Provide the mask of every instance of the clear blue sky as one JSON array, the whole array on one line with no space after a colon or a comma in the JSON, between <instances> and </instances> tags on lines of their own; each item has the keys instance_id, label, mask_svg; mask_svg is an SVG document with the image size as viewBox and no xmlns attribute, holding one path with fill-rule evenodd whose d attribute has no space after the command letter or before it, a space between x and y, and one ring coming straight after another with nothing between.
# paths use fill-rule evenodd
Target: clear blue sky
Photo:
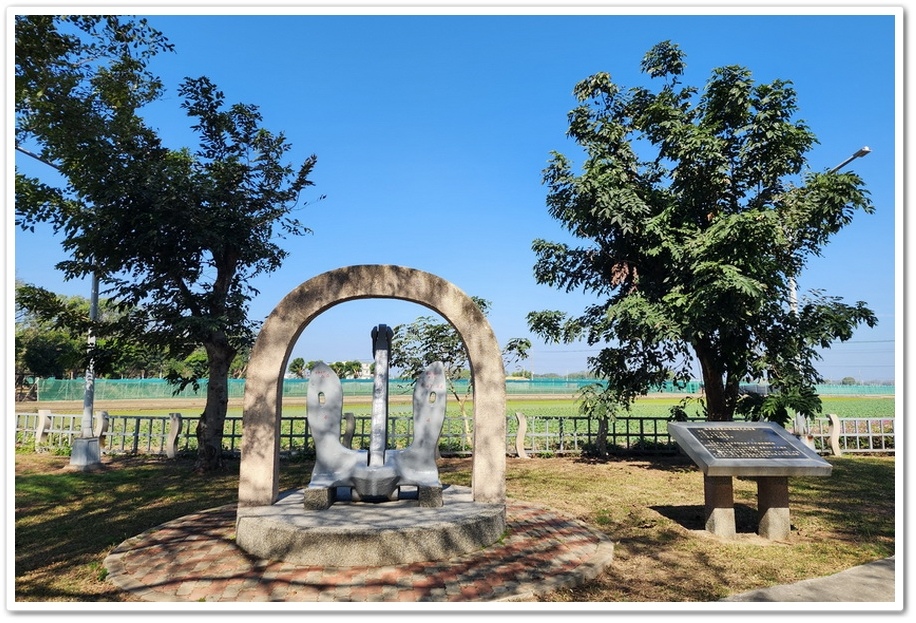
<instances>
[{"instance_id":1,"label":"clear blue sky","mask_svg":"<svg viewBox=\"0 0 916 623\"><path fill-rule=\"evenodd\" d=\"M259 104L267 128L284 132L293 146L292 162L317 154L311 198L327 195L298 214L314 234L285 241L290 255L282 269L254 283L261 292L251 305L251 316L262 321L289 290L311 277L339 266L368 263L398 264L431 272L492 303L491 323L501 344L514 337L531 337L534 344L526 369L564 374L585 369L587 356L597 350L586 345L545 345L528 333L525 317L532 310L563 309L577 314L591 299L579 294L567 294L534 283L531 243L535 238L566 240L562 227L547 214L541 173L554 149L580 162L580 150L565 137L574 83L602 70L626 87L648 84L638 68L642 57L655 43L671 39L688 55L685 83L702 87L714 67L736 64L749 68L757 82L790 79L798 92L799 113L820 140L808 159L813 170L830 169L866 144L873 152L849 166L864 178L877 212L860 215L809 265L799 283L801 294L815 287L849 302L866 301L880 319L877 328L859 330L851 341L826 352L820 370L826 378L895 379L895 334L901 340L896 296L895 218L901 209L902 110L895 109L898 53L893 13L832 15L787 13L745 14L732 7L718 7L716 14L634 15L609 7L586 14L498 15L482 8L477 14L447 15L422 7L403 15L261 15L249 8L244 15L165 15L160 8L137 8L176 45L176 53L159 57L152 66L168 87L167 97L149 110L149 119L171 147L196 146L180 104L176 89L182 77L207 75L226 93L227 101ZM431 313L423 307L396 301L359 301L336 306L315 320L303 334L293 354L309 360L371 359L370 329L378 323L397 325ZM53 265L64 257L59 242L47 232L15 232L15 277L61 293L89 296L89 283L63 281ZM37 164L17 156L18 165L35 173Z\"/></svg>"}]
</instances>

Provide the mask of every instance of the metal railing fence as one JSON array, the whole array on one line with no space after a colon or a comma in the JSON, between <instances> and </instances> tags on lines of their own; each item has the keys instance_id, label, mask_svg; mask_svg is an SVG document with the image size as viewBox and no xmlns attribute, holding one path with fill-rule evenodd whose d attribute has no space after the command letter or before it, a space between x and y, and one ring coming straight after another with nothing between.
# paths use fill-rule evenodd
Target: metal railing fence
<instances>
[{"instance_id":1,"label":"metal railing fence","mask_svg":"<svg viewBox=\"0 0 916 623\"><path fill-rule=\"evenodd\" d=\"M103 414L100 419L104 422L95 433L103 439L101 446L104 453L157 454L197 451L195 418ZM598 421L583 416L516 415L507 415L506 436L506 454L550 455L581 454L597 443ZM815 448L820 454L843 453L896 453L894 418L839 418L831 417L814 419L809 428ZM620 417L608 423L607 443L610 453L664 454L679 452L667 430L668 417ZM57 414L46 412L43 420L41 414L28 413L16 414L16 442L19 446L46 449L67 449L80 434L82 414ZM470 417L447 416L440 437L440 455L467 455L472 453L473 423ZM305 416L281 417L279 432L281 452L287 455L315 451ZM388 421L388 448L405 448L413 436L413 416L409 413L390 413ZM371 416L349 414L353 421L352 437L348 443L353 449L368 449L371 435ZM232 454L240 451L242 435L242 417L231 416L226 418L223 437L224 450ZM838 423L831 427L831 419Z\"/></svg>"}]
</instances>

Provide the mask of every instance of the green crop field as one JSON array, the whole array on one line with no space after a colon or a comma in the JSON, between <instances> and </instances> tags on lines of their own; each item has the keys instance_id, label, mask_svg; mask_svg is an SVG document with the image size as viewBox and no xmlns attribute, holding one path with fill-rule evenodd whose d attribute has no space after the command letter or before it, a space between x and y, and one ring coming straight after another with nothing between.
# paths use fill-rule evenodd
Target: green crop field
<instances>
[{"instance_id":1,"label":"green crop field","mask_svg":"<svg viewBox=\"0 0 916 623\"><path fill-rule=\"evenodd\" d=\"M874 397L842 396L840 397L822 397L822 415L833 413L842 418L892 418L895 414L895 397ZM578 402L573 398L551 399L508 398L507 403L507 416L520 412L528 416L579 416ZM682 399L673 397L651 397L636 400L629 414L620 413L636 417L668 417L672 407L680 403ZM361 402L349 404L345 401L344 410L358 416L371 414L371 403ZM284 416L305 415L305 408L301 404L284 409ZM407 403L389 405L390 413L409 413L412 407ZM687 414L699 416L701 407L697 399L686 403ZM457 402L449 401L447 411L449 416L460 416L460 411ZM241 406L229 409L229 416L241 417L242 413ZM468 403L465 408L468 416L473 414L472 404ZM131 414L118 410L118 414Z\"/></svg>"},{"instance_id":2,"label":"green crop field","mask_svg":"<svg viewBox=\"0 0 916 623\"><path fill-rule=\"evenodd\" d=\"M822 396L822 416L833 413L842 418L891 418L895 416L895 398L891 396ZM577 400L570 397L546 398L511 397L507 399L507 415L514 415L517 411L529 416L579 416ZM651 396L636 400L629 415L639 417L669 417L671 408L683 400L683 396ZM197 417L200 407L188 408L186 404L181 407L163 408L160 404L153 408L139 408L134 404L124 407L105 408L113 415L165 415L176 410L186 417ZM344 410L358 416L371 414L371 403L365 400L348 401L345 397ZM285 417L305 416L306 411L303 403L285 405L283 413ZM411 407L408 401L389 405L389 412L399 414L410 413ZM701 404L698 399L691 399L685 404L688 415L700 415ZM449 400L447 408L449 416L455 417L461 415L457 401ZM242 417L242 408L240 404L230 405L228 417ZM468 416L473 414L472 404L468 403L465 408Z\"/></svg>"}]
</instances>

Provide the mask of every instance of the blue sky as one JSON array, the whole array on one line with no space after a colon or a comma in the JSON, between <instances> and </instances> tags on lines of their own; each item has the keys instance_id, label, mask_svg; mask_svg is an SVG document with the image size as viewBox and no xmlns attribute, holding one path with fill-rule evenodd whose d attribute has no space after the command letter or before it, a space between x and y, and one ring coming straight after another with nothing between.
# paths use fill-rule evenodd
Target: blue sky
<instances>
[{"instance_id":1,"label":"blue sky","mask_svg":"<svg viewBox=\"0 0 916 623\"><path fill-rule=\"evenodd\" d=\"M581 345L545 345L528 332L525 316L536 309L563 309L577 314L591 298L562 292L534 283L532 240L566 240L562 227L547 214L541 173L554 149L580 162L580 150L564 137L575 83L603 70L625 87L649 84L639 69L640 59L655 43L671 39L687 54L686 83L702 87L714 67L736 64L750 68L757 83L789 79L798 91L799 113L820 141L808 158L813 170L831 169L866 144L873 152L849 166L864 178L877 211L860 215L808 267L799 282L800 293L816 288L851 302L865 300L879 317L879 325L826 352L819 370L828 379L892 380L898 370L902 307L894 294L900 282L898 219L901 206L902 111L897 107L899 55L893 14L888 10L843 15L774 13L772 7L745 14L735 7L718 7L715 14L628 14L612 7L573 14L526 15L523 7L501 16L484 9L449 15L420 7L408 14L260 14L257 9L238 8L247 14L168 15L163 9L135 7L175 44L176 53L159 57L152 66L168 87L166 98L149 109L149 121L173 148L196 145L176 92L182 77L207 75L225 92L227 101L258 104L267 128L285 133L293 147L291 162L316 154L315 187L303 199L327 198L307 205L298 215L314 234L285 241L290 255L282 269L253 283L261 292L251 305L251 317L262 320L291 289L311 277L339 266L368 263L397 264L429 271L492 303L491 323L499 341L528 336L535 342L526 369L563 374L586 369L586 357L598 348ZM398 325L432 312L404 302L366 300L339 305L319 317L305 330L292 355L312 359L371 359L370 329L378 323ZM15 233L15 277L64 294L89 295L89 283L64 282L53 266L64 257L59 242L47 232ZM38 165L17 155L16 164L33 173Z\"/></svg>"}]
</instances>

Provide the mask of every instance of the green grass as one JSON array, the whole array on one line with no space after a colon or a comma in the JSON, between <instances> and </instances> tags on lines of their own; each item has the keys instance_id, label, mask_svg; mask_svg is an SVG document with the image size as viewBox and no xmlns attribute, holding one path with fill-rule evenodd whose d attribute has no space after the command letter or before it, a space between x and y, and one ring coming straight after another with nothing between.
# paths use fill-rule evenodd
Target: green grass
<instances>
[{"instance_id":1,"label":"green grass","mask_svg":"<svg viewBox=\"0 0 916 623\"><path fill-rule=\"evenodd\" d=\"M546 601L597 602L645 601L650 602L708 601L754 588L832 574L846 568L895 553L896 473L894 457L827 457L835 469L829 478L790 478L792 534L786 542L766 543L754 535L756 485L752 479L735 478L736 518L741 539L726 543L702 534L703 475L684 457L631 460L588 461L575 458L509 459L506 478L509 497L547 506L604 532L615 544L613 564L602 575L582 585L546 595ZM239 462L229 459L224 470L206 475L193 473L193 459L166 460L153 457L122 457L107 459L104 471L87 473L67 471L67 458L44 454L17 453L15 487L15 598L17 602L109 602L137 600L106 581L104 558L118 543L185 514L236 502ZM280 490L303 486L310 479L311 463L282 461ZM470 459L443 459L439 474L444 483L470 485Z\"/></svg>"}]
</instances>

